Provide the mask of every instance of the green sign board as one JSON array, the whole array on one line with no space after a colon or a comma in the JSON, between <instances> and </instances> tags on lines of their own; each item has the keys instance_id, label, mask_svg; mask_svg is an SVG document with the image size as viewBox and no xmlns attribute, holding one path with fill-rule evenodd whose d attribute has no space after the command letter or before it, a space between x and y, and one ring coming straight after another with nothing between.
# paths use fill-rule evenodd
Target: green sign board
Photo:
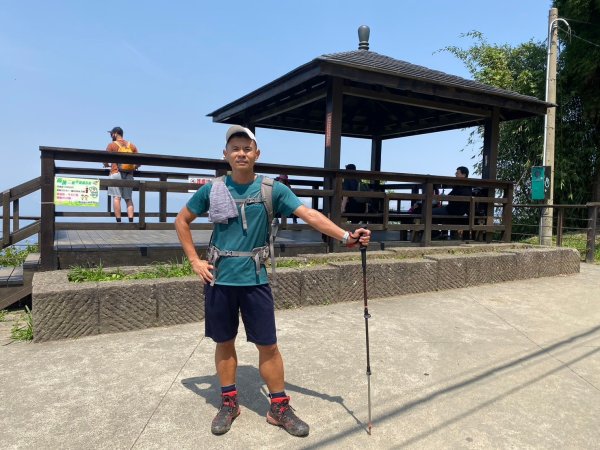
<instances>
[{"instance_id":1,"label":"green sign board","mask_svg":"<svg viewBox=\"0 0 600 450\"><path fill-rule=\"evenodd\" d=\"M549 199L550 193L550 186L551 166L533 166L531 173L531 190L532 200L545 200Z\"/></svg>"},{"instance_id":2,"label":"green sign board","mask_svg":"<svg viewBox=\"0 0 600 450\"><path fill-rule=\"evenodd\" d=\"M72 178L60 177L55 177L54 196L54 204L58 206L76 206L99 207L100 179L94 179Z\"/></svg>"}]
</instances>

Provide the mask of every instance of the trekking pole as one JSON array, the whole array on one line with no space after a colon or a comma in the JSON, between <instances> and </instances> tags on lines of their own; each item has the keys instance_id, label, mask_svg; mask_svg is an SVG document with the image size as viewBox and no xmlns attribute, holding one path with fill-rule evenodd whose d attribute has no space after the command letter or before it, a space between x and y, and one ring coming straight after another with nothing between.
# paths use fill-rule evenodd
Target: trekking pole
<instances>
[{"instance_id":1,"label":"trekking pole","mask_svg":"<svg viewBox=\"0 0 600 450\"><path fill-rule=\"evenodd\" d=\"M368 321L371 316L368 311L367 292L367 288L366 257L366 246L362 245L360 247L362 265L363 281L364 312L366 339L366 347L367 367L366 371L368 383L368 434L371 435L372 422L371 421L371 386L370 379L371 373L370 362L369 339Z\"/></svg>"}]
</instances>

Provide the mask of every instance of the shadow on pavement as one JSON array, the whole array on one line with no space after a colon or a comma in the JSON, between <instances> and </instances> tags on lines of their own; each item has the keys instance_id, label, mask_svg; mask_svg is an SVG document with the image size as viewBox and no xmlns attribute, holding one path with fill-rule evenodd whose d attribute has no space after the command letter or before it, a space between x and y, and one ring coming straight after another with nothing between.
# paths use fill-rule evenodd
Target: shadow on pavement
<instances>
[{"instance_id":1,"label":"shadow on pavement","mask_svg":"<svg viewBox=\"0 0 600 450\"><path fill-rule=\"evenodd\" d=\"M237 388L239 392L240 401L240 405L248 409L261 416L265 414L269 408L268 393L261 378L257 368L249 365L240 365L237 370ZM204 399L209 404L218 409L221 403L220 396L220 385L217 374L202 376L183 379L181 382L185 387ZM344 399L340 396L332 396L286 382L286 393L295 393L318 398L327 401L338 404L355 420L358 425L367 430L367 426L356 417L353 411L349 409L344 403Z\"/></svg>"}]
</instances>

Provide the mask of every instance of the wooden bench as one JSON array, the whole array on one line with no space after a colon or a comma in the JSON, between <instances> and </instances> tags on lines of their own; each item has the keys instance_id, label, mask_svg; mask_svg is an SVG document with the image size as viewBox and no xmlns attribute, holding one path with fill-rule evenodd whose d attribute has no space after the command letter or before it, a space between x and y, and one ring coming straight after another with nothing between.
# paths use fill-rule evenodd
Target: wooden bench
<instances>
[{"instance_id":1,"label":"wooden bench","mask_svg":"<svg viewBox=\"0 0 600 450\"><path fill-rule=\"evenodd\" d=\"M475 226L485 226L486 218L481 216L476 216L472 225L470 219L470 215L432 215L432 231L456 231L462 240L465 232L469 233L468 238L479 241L483 240L483 231L475 228ZM422 240L422 234L424 230L415 231L412 236L412 242L418 242ZM415 224L422 224L422 217L415 219Z\"/></svg>"}]
</instances>

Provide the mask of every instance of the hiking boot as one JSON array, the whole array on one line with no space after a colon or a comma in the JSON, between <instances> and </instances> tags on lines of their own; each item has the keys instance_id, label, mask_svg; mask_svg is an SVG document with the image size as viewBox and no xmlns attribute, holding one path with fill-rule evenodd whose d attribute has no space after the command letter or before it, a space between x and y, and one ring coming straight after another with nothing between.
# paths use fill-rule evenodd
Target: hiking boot
<instances>
[{"instance_id":1,"label":"hiking boot","mask_svg":"<svg viewBox=\"0 0 600 450\"><path fill-rule=\"evenodd\" d=\"M224 434L230 430L233 420L241 414L236 393L235 395L222 395L222 404L217 414L213 420L211 426L211 432L216 435L220 435Z\"/></svg>"},{"instance_id":2,"label":"hiking boot","mask_svg":"<svg viewBox=\"0 0 600 450\"><path fill-rule=\"evenodd\" d=\"M282 401L272 402L266 417L268 423L281 427L287 431L290 434L294 436L303 437L308 436L309 432L309 426L295 415L293 408L289 405L290 397L285 397Z\"/></svg>"}]
</instances>

